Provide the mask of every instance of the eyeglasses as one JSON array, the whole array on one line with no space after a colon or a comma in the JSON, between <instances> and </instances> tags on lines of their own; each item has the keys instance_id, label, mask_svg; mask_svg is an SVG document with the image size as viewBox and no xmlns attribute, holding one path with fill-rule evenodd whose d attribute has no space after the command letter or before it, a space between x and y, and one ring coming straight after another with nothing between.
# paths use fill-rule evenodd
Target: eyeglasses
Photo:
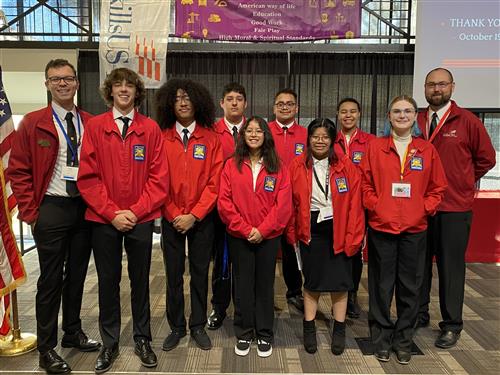
<instances>
[{"instance_id":1,"label":"eyeglasses","mask_svg":"<svg viewBox=\"0 0 500 375\"><path fill-rule=\"evenodd\" d=\"M296 103L294 102L277 102L275 104L278 109L282 109L286 107L288 108L292 108L295 107Z\"/></svg>"},{"instance_id":2,"label":"eyeglasses","mask_svg":"<svg viewBox=\"0 0 500 375\"><path fill-rule=\"evenodd\" d=\"M245 135L262 135L264 132L260 129L255 130L247 129L245 131Z\"/></svg>"},{"instance_id":3,"label":"eyeglasses","mask_svg":"<svg viewBox=\"0 0 500 375\"><path fill-rule=\"evenodd\" d=\"M179 102L184 101L186 103L192 102L191 101L188 95L183 95L181 96L176 96L175 101L177 103L181 103Z\"/></svg>"},{"instance_id":4,"label":"eyeglasses","mask_svg":"<svg viewBox=\"0 0 500 375\"><path fill-rule=\"evenodd\" d=\"M317 142L322 141L327 142L331 140L332 139L328 136L312 136L310 137L312 141Z\"/></svg>"},{"instance_id":5,"label":"eyeglasses","mask_svg":"<svg viewBox=\"0 0 500 375\"><path fill-rule=\"evenodd\" d=\"M425 83L425 87L431 89L437 88L440 89L444 89L454 82L447 82L441 81L443 82L429 82Z\"/></svg>"},{"instance_id":6,"label":"eyeglasses","mask_svg":"<svg viewBox=\"0 0 500 375\"><path fill-rule=\"evenodd\" d=\"M414 114L416 111L413 109L402 109L404 110L398 109L393 109L390 111L392 115L398 116L402 114L402 115L407 116Z\"/></svg>"},{"instance_id":7,"label":"eyeglasses","mask_svg":"<svg viewBox=\"0 0 500 375\"><path fill-rule=\"evenodd\" d=\"M49 82L52 84L58 84L62 81L63 81L67 84L71 84L76 82L77 80L75 76L69 76L61 77L55 76L53 77L48 77L47 80Z\"/></svg>"}]
</instances>

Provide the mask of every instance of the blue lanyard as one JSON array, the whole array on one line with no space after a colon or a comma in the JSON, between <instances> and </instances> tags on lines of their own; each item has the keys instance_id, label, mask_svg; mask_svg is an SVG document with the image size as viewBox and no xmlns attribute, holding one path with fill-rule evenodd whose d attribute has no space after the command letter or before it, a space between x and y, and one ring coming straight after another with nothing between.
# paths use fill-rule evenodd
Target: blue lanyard
<instances>
[{"instance_id":1,"label":"blue lanyard","mask_svg":"<svg viewBox=\"0 0 500 375\"><path fill-rule=\"evenodd\" d=\"M61 121L58 116L54 110L52 110L53 115L61 130L64 136L72 154L72 162L73 164L75 160L77 155L77 150L74 150L72 143L69 138L66 131L63 126ZM76 109L77 115L78 138L77 147L80 145L81 139L80 117L78 112Z\"/></svg>"}]
</instances>

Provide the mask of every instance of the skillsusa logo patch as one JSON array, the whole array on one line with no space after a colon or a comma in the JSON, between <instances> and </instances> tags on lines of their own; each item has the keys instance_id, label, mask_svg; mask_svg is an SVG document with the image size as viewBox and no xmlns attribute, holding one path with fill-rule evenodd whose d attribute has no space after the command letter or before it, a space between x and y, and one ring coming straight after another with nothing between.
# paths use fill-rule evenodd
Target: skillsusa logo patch
<instances>
[{"instance_id":1,"label":"skillsusa logo patch","mask_svg":"<svg viewBox=\"0 0 500 375\"><path fill-rule=\"evenodd\" d=\"M304 151L304 144L300 143L296 143L295 146L295 155L301 155Z\"/></svg>"},{"instance_id":2,"label":"skillsusa logo patch","mask_svg":"<svg viewBox=\"0 0 500 375\"><path fill-rule=\"evenodd\" d=\"M354 151L352 155L352 162L356 164L359 164L361 161L362 160L363 152L358 151Z\"/></svg>"},{"instance_id":3,"label":"skillsusa logo patch","mask_svg":"<svg viewBox=\"0 0 500 375\"><path fill-rule=\"evenodd\" d=\"M144 161L145 159L145 146L143 145L134 145L133 148L133 154L134 160L139 161Z\"/></svg>"},{"instance_id":4,"label":"skillsusa logo patch","mask_svg":"<svg viewBox=\"0 0 500 375\"><path fill-rule=\"evenodd\" d=\"M269 192L273 192L275 190L276 178L271 176L267 176L265 177L264 186L264 190Z\"/></svg>"},{"instance_id":5,"label":"skillsusa logo patch","mask_svg":"<svg viewBox=\"0 0 500 375\"><path fill-rule=\"evenodd\" d=\"M206 157L206 146L201 144L195 144L193 150L193 158L195 159L204 160Z\"/></svg>"},{"instance_id":6,"label":"skillsusa logo patch","mask_svg":"<svg viewBox=\"0 0 500 375\"><path fill-rule=\"evenodd\" d=\"M410 170L414 170L421 171L423 170L423 158L421 157L413 157L410 161Z\"/></svg>"},{"instance_id":7,"label":"skillsusa logo patch","mask_svg":"<svg viewBox=\"0 0 500 375\"><path fill-rule=\"evenodd\" d=\"M348 191L348 187L346 178L344 177L340 177L342 178L336 178L335 180L337 188L337 190L339 193L343 193Z\"/></svg>"}]
</instances>

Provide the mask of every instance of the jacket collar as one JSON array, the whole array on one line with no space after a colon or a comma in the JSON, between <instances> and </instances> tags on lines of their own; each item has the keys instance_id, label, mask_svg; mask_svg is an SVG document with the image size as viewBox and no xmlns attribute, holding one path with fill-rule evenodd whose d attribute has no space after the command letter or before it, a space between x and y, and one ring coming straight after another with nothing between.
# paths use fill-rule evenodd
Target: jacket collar
<instances>
[{"instance_id":1,"label":"jacket collar","mask_svg":"<svg viewBox=\"0 0 500 375\"><path fill-rule=\"evenodd\" d=\"M104 127L104 131L108 134L113 132L117 134L121 137L119 130L115 122L113 112L114 111L110 110L105 113L106 119ZM129 132L134 132L138 135L143 135L144 131L143 127L141 126L142 122L142 115L137 111L135 111L133 120L129 127Z\"/></svg>"},{"instance_id":2,"label":"jacket collar","mask_svg":"<svg viewBox=\"0 0 500 375\"><path fill-rule=\"evenodd\" d=\"M294 134L294 132L296 128L296 126L300 126L295 120L294 121L291 125L287 127L287 134ZM276 120L271 123L276 127L277 133L278 134L284 134L284 132L282 128L278 123L277 120Z\"/></svg>"},{"instance_id":3,"label":"jacket collar","mask_svg":"<svg viewBox=\"0 0 500 375\"><path fill-rule=\"evenodd\" d=\"M176 129L175 124L174 124L169 128L165 130L165 138L170 141L172 141L175 139L182 141ZM197 123L196 124L195 129L193 133L190 135L189 139L194 138L194 139L198 139L203 138L205 133L206 129Z\"/></svg>"},{"instance_id":4,"label":"jacket collar","mask_svg":"<svg viewBox=\"0 0 500 375\"><path fill-rule=\"evenodd\" d=\"M408 146L411 151L413 151L413 155L417 152L421 152L425 147L426 143L423 139L413 136L412 135L412 139ZM391 149L395 152L397 153L397 150L393 140L392 136L388 136L387 138L386 136L387 141L385 145L381 150L387 153L391 152Z\"/></svg>"}]
</instances>

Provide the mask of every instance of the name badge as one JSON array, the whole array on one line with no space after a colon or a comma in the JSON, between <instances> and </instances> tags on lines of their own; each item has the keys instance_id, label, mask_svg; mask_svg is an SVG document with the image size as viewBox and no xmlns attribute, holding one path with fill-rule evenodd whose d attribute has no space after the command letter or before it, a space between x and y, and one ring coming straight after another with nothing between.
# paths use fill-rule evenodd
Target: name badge
<instances>
[{"instance_id":1,"label":"name badge","mask_svg":"<svg viewBox=\"0 0 500 375\"><path fill-rule=\"evenodd\" d=\"M411 196L411 184L409 183L392 183L392 195L393 197L404 198L410 198Z\"/></svg>"},{"instance_id":2,"label":"name badge","mask_svg":"<svg viewBox=\"0 0 500 375\"><path fill-rule=\"evenodd\" d=\"M71 181L77 181L78 171L78 167L67 166L63 166L62 168L61 177L62 180Z\"/></svg>"},{"instance_id":3,"label":"name badge","mask_svg":"<svg viewBox=\"0 0 500 375\"><path fill-rule=\"evenodd\" d=\"M333 218L333 208L331 207L322 207L324 208L320 208L319 214L318 216L317 223L319 223L323 221L329 220Z\"/></svg>"},{"instance_id":4,"label":"name badge","mask_svg":"<svg viewBox=\"0 0 500 375\"><path fill-rule=\"evenodd\" d=\"M304 144L300 143L296 143L295 146L295 155L301 155L304 151Z\"/></svg>"}]
</instances>

